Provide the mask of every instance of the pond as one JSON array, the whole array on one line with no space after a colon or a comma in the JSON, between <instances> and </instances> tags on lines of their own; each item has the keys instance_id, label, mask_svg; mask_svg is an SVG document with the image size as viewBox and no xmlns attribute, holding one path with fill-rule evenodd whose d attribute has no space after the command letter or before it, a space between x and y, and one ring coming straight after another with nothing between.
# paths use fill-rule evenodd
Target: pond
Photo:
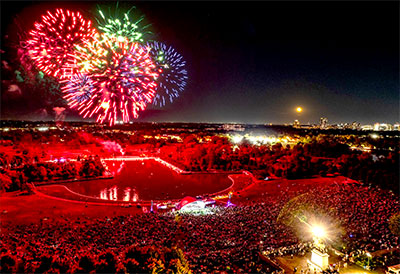
<instances>
[{"instance_id":1,"label":"pond","mask_svg":"<svg viewBox=\"0 0 400 274\"><path fill-rule=\"evenodd\" d=\"M120 161L104 161L109 169L114 175L114 179L107 179L66 183L65 186L76 193L105 200L124 201L130 201L134 202L139 201L160 200L179 199L188 196L195 196L214 193L225 189L232 185L232 181L228 178L228 174L180 174L165 165L152 159L146 160Z\"/></svg>"}]
</instances>

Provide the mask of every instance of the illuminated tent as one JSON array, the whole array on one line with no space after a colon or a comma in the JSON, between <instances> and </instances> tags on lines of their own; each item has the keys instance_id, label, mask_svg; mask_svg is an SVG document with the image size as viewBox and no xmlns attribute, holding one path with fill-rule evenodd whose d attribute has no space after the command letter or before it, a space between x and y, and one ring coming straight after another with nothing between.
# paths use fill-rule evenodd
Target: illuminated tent
<instances>
[{"instance_id":1,"label":"illuminated tent","mask_svg":"<svg viewBox=\"0 0 400 274\"><path fill-rule=\"evenodd\" d=\"M196 198L189 196L187 196L181 200L176 207L178 210L186 212L200 210L205 208L205 204L204 201L200 200L197 200Z\"/></svg>"}]
</instances>

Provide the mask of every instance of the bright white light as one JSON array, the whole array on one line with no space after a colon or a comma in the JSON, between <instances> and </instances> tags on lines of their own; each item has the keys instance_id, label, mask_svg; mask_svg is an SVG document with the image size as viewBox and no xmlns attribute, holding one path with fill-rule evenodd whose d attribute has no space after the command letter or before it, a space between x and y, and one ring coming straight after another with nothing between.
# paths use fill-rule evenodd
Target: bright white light
<instances>
[{"instance_id":1,"label":"bright white light","mask_svg":"<svg viewBox=\"0 0 400 274\"><path fill-rule=\"evenodd\" d=\"M180 210L182 212L187 212L200 210L205 208L205 204L204 201L198 200L193 202L192 202L183 206Z\"/></svg>"},{"instance_id":2,"label":"bright white light","mask_svg":"<svg viewBox=\"0 0 400 274\"><path fill-rule=\"evenodd\" d=\"M261 136L248 136L247 139L253 144L258 145L262 145L270 143L270 144L275 143L278 141L275 137Z\"/></svg>"},{"instance_id":3,"label":"bright white light","mask_svg":"<svg viewBox=\"0 0 400 274\"><path fill-rule=\"evenodd\" d=\"M311 230L314 235L319 238L324 238L328 235L327 234L324 228L320 226L312 226Z\"/></svg>"},{"instance_id":4,"label":"bright white light","mask_svg":"<svg viewBox=\"0 0 400 274\"><path fill-rule=\"evenodd\" d=\"M370 134L371 138L375 139L379 138L379 135L377 134L371 134L371 136Z\"/></svg>"},{"instance_id":5,"label":"bright white light","mask_svg":"<svg viewBox=\"0 0 400 274\"><path fill-rule=\"evenodd\" d=\"M37 129L40 131L46 131L50 128L46 127L38 127Z\"/></svg>"},{"instance_id":6,"label":"bright white light","mask_svg":"<svg viewBox=\"0 0 400 274\"><path fill-rule=\"evenodd\" d=\"M109 102L108 102L105 101L101 103L101 107L104 109L108 109L110 107Z\"/></svg>"},{"instance_id":7,"label":"bright white light","mask_svg":"<svg viewBox=\"0 0 400 274\"><path fill-rule=\"evenodd\" d=\"M238 143L240 143L242 141L243 137L244 136L238 135L236 135L232 137L232 141L237 144Z\"/></svg>"}]
</instances>

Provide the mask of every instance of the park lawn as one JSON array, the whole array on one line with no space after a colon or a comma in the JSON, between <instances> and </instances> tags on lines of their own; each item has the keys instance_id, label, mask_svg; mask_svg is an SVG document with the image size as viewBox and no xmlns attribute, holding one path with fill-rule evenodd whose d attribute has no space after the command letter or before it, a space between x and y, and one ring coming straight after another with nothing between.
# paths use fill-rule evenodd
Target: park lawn
<instances>
[{"instance_id":1,"label":"park lawn","mask_svg":"<svg viewBox=\"0 0 400 274\"><path fill-rule=\"evenodd\" d=\"M18 196L2 195L0 198L0 212L1 228L2 232L7 229L7 225L19 225L37 223L41 221L48 222L52 222L56 221L63 222L69 222L73 220L84 219L90 219L110 217L124 215L137 214L142 212L142 208L130 207L99 205L91 205L91 204L68 202L40 196L36 194L24 195Z\"/></svg>"}]
</instances>

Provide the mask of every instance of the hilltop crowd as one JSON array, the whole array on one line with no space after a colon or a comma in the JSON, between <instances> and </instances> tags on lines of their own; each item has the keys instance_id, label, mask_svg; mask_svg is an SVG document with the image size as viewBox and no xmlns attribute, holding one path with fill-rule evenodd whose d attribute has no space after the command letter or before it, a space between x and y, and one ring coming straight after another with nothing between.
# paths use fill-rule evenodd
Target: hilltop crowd
<instances>
[{"instance_id":1,"label":"hilltop crowd","mask_svg":"<svg viewBox=\"0 0 400 274\"><path fill-rule=\"evenodd\" d=\"M304 253L309 247L300 244L308 241L295 226L284 224L279 217L284 209L296 205L291 201L303 193L282 191L279 195L267 195L255 201L238 200L235 207L212 209L213 214L199 216L168 213L164 214L152 213L101 219L83 219L76 221L45 222L8 227L6 231L2 230L2 240L0 244L2 273L7 271L28 272L63 272L86 273L93 271L97 273L130 271L143 273L172 271L178 267L188 267L196 273L269 273L280 270L260 259L260 251L268 251L272 257L275 250L283 252L286 247L298 246L290 252ZM303 204L310 204L309 209L313 209L317 212L328 212L326 218L334 218L336 223L340 223L345 233L335 232L347 247L341 251L351 257L359 250L372 252L376 250L396 247L400 244L399 237L390 231L388 221L399 209L399 201L383 190L372 190L353 184L334 184L327 187L319 186L304 196ZM177 250L181 250L183 255L179 256Z\"/></svg>"},{"instance_id":2,"label":"hilltop crowd","mask_svg":"<svg viewBox=\"0 0 400 274\"><path fill-rule=\"evenodd\" d=\"M393 217L399 210L399 203L392 191L398 192L399 148L379 155L369 152L352 151L342 138L319 137L313 138L301 138L296 145L268 144L252 144L244 141L235 145L226 137L184 133L180 134L180 138L157 138L138 133L82 131L56 129L51 132L25 132L15 131L3 134L0 155L0 185L2 190L13 190L24 189L29 182L51 182L60 180L102 176L105 172L100 157L124 154L132 146L142 144L148 153L155 154L188 171L232 171L249 170L257 179L274 178L278 177L290 179L343 175L362 182L363 186L351 184L333 184L328 187L318 186L312 189L282 189L279 193L259 195L253 199L238 198L236 207L214 209L212 214L203 216L163 214L147 214L101 219L85 219L77 221L41 222L35 224L2 228L2 240L0 244L1 272L47 272L102 273L163 272L170 273L189 268L196 273L276 273L281 271L260 257L261 250L272 257L285 254L304 253L309 247L307 237L298 233L297 225L286 212L299 212L305 208L317 215L325 214L341 227L344 233L334 235L344 245L332 244L351 258L358 254L399 246L399 236L389 224L398 222ZM48 153L55 146L60 152L85 147L86 155L64 160L52 161ZM384 143L388 148L392 143Z\"/></svg>"}]
</instances>

